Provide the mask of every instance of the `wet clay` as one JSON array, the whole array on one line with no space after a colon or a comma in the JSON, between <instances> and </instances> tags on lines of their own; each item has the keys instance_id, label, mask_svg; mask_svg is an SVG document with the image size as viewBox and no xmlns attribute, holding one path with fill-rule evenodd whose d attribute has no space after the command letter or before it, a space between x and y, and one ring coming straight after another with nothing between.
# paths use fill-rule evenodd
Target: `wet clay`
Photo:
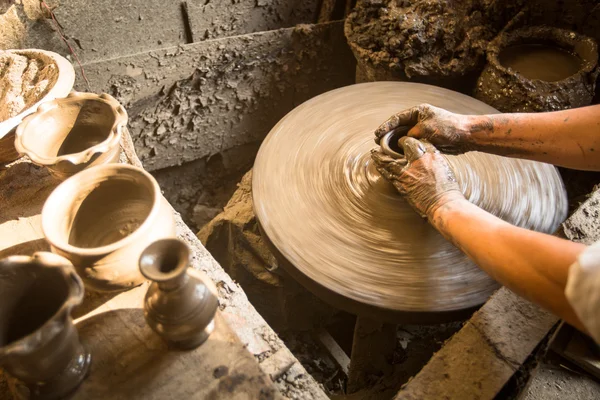
<instances>
[{"instance_id":1,"label":"wet clay","mask_svg":"<svg viewBox=\"0 0 600 400\"><path fill-rule=\"evenodd\" d=\"M531 80L536 79L551 82L559 81L567 78L575 74L581 69L582 61L578 56L560 48L555 47L542 44L522 44L505 48L500 52L499 59L501 64L506 67L514 70L526 78Z\"/></svg>"},{"instance_id":2,"label":"wet clay","mask_svg":"<svg viewBox=\"0 0 600 400\"><path fill-rule=\"evenodd\" d=\"M117 161L120 153L119 142L127 122L127 115L124 109L114 98L106 94L100 95L74 92L65 98L47 102L31 115L25 118L17 129L15 145L20 153L28 156L34 163L45 166L56 176L63 179L81 170L93 166Z\"/></svg>"},{"instance_id":3,"label":"wet clay","mask_svg":"<svg viewBox=\"0 0 600 400\"><path fill-rule=\"evenodd\" d=\"M567 30L548 27L530 27L502 33L489 44L487 51L487 63L478 81L473 96L503 112L535 112L554 111L585 106L591 104L594 95L595 85L598 74L598 51L596 42L592 39Z\"/></svg>"},{"instance_id":4,"label":"wet clay","mask_svg":"<svg viewBox=\"0 0 600 400\"><path fill-rule=\"evenodd\" d=\"M364 75L368 81L383 80L408 80L438 85L466 91L471 90L484 64L486 45L520 9L520 1L501 2L487 1L478 1L416 0L412 1L394 0L359 0L354 11L347 17L345 25L345 34L349 44L358 62L358 68Z\"/></svg>"},{"instance_id":5,"label":"wet clay","mask_svg":"<svg viewBox=\"0 0 600 400\"><path fill-rule=\"evenodd\" d=\"M139 168L122 164L106 164L87 169L69 178L54 190L44 205L42 212L42 226L44 233L54 252L62 255L72 261L87 288L99 291L114 291L130 288L144 281L137 267L139 257L144 248L156 240L176 236L172 210L161 194L157 183L151 175Z\"/></svg>"},{"instance_id":6,"label":"wet clay","mask_svg":"<svg viewBox=\"0 0 600 400\"><path fill-rule=\"evenodd\" d=\"M0 51L0 122L4 121L17 115L40 100L52 87L58 78L58 69L56 65L52 60L40 55L36 57L32 54L18 54L14 52L6 52Z\"/></svg>"},{"instance_id":7,"label":"wet clay","mask_svg":"<svg viewBox=\"0 0 600 400\"><path fill-rule=\"evenodd\" d=\"M374 146L374 131L387 118L397 112L426 102L462 114L496 113L494 109L472 98L445 89L419 84L395 82L379 82L351 86L325 93L297 107L276 125L262 144L255 163L252 186L254 210L265 235L289 272L303 284L338 307L353 313L383 316L399 322L439 322L453 313L480 305L499 286L436 231L403 200L392 185L380 176L371 163L370 151ZM458 156L446 156L463 193L473 203L515 225L548 233L553 232L567 215L567 198L560 176L552 165L471 152Z\"/></svg>"}]
</instances>

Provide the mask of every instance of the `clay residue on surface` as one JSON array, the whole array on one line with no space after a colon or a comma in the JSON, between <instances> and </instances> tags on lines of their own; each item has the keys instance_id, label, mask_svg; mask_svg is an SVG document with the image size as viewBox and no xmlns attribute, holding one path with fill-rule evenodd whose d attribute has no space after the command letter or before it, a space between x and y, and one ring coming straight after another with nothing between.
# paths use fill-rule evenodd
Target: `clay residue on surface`
<instances>
[{"instance_id":1,"label":"clay residue on surface","mask_svg":"<svg viewBox=\"0 0 600 400\"><path fill-rule=\"evenodd\" d=\"M11 52L0 52L0 122L12 118L33 105L38 101L52 88L58 77L58 68L53 62L40 58L32 58L28 55L23 55Z\"/></svg>"},{"instance_id":2,"label":"clay residue on surface","mask_svg":"<svg viewBox=\"0 0 600 400\"><path fill-rule=\"evenodd\" d=\"M445 77L460 77L480 69L483 65L485 48L487 44L519 9L518 2L478 1L418 0L414 1L396 0L363 0L358 2L355 10L348 18L346 25L346 36L357 57L372 65L386 68L410 79Z\"/></svg>"},{"instance_id":3,"label":"clay residue on surface","mask_svg":"<svg viewBox=\"0 0 600 400\"><path fill-rule=\"evenodd\" d=\"M546 27L529 27L501 34L489 44L487 51L487 63L477 83L473 96L503 112L535 112L554 111L585 106L591 104L594 94L595 84L598 74L598 54L597 45L593 39L568 30ZM578 58L579 69L569 76L562 76L562 80L541 80L546 76L538 72L535 79L529 79L515 70L515 61L502 56L506 49L533 44L543 44L571 53ZM548 62L528 51L529 63L538 63L538 69L554 70L563 58L554 57L553 66L547 67ZM568 66L568 70L572 72L575 66ZM536 68L530 67L530 71Z\"/></svg>"}]
</instances>

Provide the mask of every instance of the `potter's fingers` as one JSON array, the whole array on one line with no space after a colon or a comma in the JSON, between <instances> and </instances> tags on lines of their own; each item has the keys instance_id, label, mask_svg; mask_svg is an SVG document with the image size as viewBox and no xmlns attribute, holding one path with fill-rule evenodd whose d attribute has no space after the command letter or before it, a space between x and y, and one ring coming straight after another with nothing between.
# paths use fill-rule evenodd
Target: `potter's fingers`
<instances>
[{"instance_id":1,"label":"potter's fingers","mask_svg":"<svg viewBox=\"0 0 600 400\"><path fill-rule=\"evenodd\" d=\"M439 153L438 149L430 142L427 140L421 140L421 142L425 148L427 153Z\"/></svg>"},{"instance_id":2,"label":"potter's fingers","mask_svg":"<svg viewBox=\"0 0 600 400\"><path fill-rule=\"evenodd\" d=\"M381 151L380 149L372 149L371 152L371 157L372 159L378 167L384 167L394 161L394 159Z\"/></svg>"},{"instance_id":3,"label":"potter's fingers","mask_svg":"<svg viewBox=\"0 0 600 400\"><path fill-rule=\"evenodd\" d=\"M391 131L396 130L402 128L406 128L406 132L403 134L406 134L410 128L418 123L419 113L419 107L413 107L413 108L405 110L396 114L392 116L377 128L375 132L376 141L380 140L384 135Z\"/></svg>"},{"instance_id":4,"label":"potter's fingers","mask_svg":"<svg viewBox=\"0 0 600 400\"><path fill-rule=\"evenodd\" d=\"M422 157L427 151L427 149L424 144L420 141L414 138L408 137L402 137L398 142L399 146L403 148L404 152L405 158L410 162L414 161Z\"/></svg>"}]
</instances>

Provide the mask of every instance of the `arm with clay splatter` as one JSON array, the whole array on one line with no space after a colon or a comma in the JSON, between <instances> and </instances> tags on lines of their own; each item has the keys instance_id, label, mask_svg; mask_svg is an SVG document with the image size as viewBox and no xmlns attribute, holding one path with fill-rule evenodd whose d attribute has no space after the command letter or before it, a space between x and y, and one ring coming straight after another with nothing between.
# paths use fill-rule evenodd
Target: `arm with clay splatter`
<instances>
[{"instance_id":1,"label":"arm with clay splatter","mask_svg":"<svg viewBox=\"0 0 600 400\"><path fill-rule=\"evenodd\" d=\"M420 215L427 217L431 224L447 239L466 254L483 270L496 280L518 294L552 312L584 332L584 328L565 295L569 269L586 246L549 235L516 227L485 211L465 199L447 162L431 145L412 138L404 137L398 141L404 152L405 158L393 159L379 150L373 150L372 157L378 171L391 182Z\"/></svg>"},{"instance_id":2,"label":"arm with clay splatter","mask_svg":"<svg viewBox=\"0 0 600 400\"><path fill-rule=\"evenodd\" d=\"M451 154L458 154L474 150L512 157L529 159L575 169L600 171L600 105L554 112L539 113L473 115L460 115L425 104L398 113L391 117L375 131L376 141L389 131L396 130L410 137L428 140L444 152Z\"/></svg>"}]
</instances>

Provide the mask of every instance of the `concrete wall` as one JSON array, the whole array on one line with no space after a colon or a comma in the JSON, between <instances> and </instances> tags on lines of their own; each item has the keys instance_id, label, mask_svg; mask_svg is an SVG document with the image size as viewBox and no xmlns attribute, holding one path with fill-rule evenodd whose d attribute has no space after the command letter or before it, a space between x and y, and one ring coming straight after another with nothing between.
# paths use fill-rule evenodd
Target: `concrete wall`
<instances>
[{"instance_id":1,"label":"concrete wall","mask_svg":"<svg viewBox=\"0 0 600 400\"><path fill-rule=\"evenodd\" d=\"M93 91L110 93L123 103L130 116L129 128L139 155L146 168L153 170L177 165L217 153L232 147L261 140L282 116L302 102L325 91L352 83L354 78L354 60L345 43L341 21L327 24L304 26L208 41L142 53L112 60L87 63L84 67ZM79 78L75 87L81 90L85 89L85 83Z\"/></svg>"}]
</instances>

